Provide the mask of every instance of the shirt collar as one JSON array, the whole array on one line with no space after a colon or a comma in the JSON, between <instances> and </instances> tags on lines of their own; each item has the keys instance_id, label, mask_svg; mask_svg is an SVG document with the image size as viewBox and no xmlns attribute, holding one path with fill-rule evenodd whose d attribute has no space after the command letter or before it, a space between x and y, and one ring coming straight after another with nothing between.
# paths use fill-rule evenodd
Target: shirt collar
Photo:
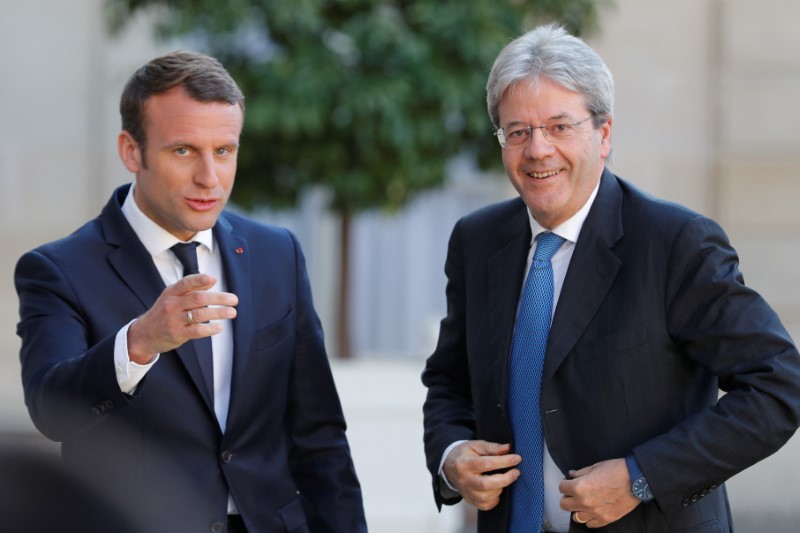
<instances>
[{"instance_id":1,"label":"shirt collar","mask_svg":"<svg viewBox=\"0 0 800 533\"><path fill-rule=\"evenodd\" d=\"M532 234L532 245L535 241L537 236L541 233L549 231L558 235L570 242L576 243L581 230L596 197L601 179L597 184L587 200L580 210L567 220L552 230L542 227L534 218L530 210L527 210Z\"/></svg>"},{"instance_id":2,"label":"shirt collar","mask_svg":"<svg viewBox=\"0 0 800 533\"><path fill-rule=\"evenodd\" d=\"M135 182L134 181L121 208L123 214L134 231L151 256L155 256L169 249L175 244L181 241L142 212L134 199ZM191 240L198 242L212 253L214 242L212 229L198 231Z\"/></svg>"}]
</instances>

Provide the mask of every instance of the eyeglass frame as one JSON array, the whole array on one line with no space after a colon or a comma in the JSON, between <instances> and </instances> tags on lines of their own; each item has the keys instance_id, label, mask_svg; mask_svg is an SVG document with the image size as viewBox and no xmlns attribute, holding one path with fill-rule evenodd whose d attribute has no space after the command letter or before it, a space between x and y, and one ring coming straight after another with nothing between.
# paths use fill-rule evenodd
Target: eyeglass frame
<instances>
[{"instance_id":1,"label":"eyeglass frame","mask_svg":"<svg viewBox=\"0 0 800 533\"><path fill-rule=\"evenodd\" d=\"M556 143L565 139L552 139L548 136L547 127L554 126L567 125L571 127L577 126L595 117L595 114L591 114L586 118L575 122L569 123L558 122L554 124L546 124L538 126L527 125L519 130L528 130L529 134L528 143L533 137L533 130L538 129L542 130L543 136L549 143ZM500 145L504 150L508 145L505 135L505 128L501 127L492 132L497 139ZM510 146L515 147L524 145L527 142L522 142L519 144Z\"/></svg>"}]
</instances>

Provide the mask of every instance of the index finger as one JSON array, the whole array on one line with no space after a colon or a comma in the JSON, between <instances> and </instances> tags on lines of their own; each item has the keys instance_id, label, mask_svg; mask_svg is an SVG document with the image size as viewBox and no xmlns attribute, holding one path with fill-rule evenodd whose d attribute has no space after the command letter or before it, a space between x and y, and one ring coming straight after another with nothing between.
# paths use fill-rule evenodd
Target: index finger
<instances>
[{"instance_id":1,"label":"index finger","mask_svg":"<svg viewBox=\"0 0 800 533\"><path fill-rule=\"evenodd\" d=\"M168 288L173 290L180 295L200 290L204 290L212 287L216 282L216 278L208 274L202 273L197 274L192 274L184 277Z\"/></svg>"},{"instance_id":2,"label":"index finger","mask_svg":"<svg viewBox=\"0 0 800 533\"><path fill-rule=\"evenodd\" d=\"M504 473L522 462L522 457L517 454L508 454L506 455L496 455L476 457L471 460L474 466L474 471L480 472L484 475L490 475Z\"/></svg>"},{"instance_id":3,"label":"index finger","mask_svg":"<svg viewBox=\"0 0 800 533\"><path fill-rule=\"evenodd\" d=\"M575 480L570 477L566 477L559 484L559 491L562 495L570 497L574 497L575 493Z\"/></svg>"}]
</instances>

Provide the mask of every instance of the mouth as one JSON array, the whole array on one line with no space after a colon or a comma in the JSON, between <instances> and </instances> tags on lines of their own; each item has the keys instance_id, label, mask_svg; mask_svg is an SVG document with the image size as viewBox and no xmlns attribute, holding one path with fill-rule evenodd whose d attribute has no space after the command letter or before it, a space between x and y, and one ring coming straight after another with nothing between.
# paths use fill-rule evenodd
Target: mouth
<instances>
[{"instance_id":1,"label":"mouth","mask_svg":"<svg viewBox=\"0 0 800 533\"><path fill-rule=\"evenodd\" d=\"M545 179L556 175L560 173L560 170L549 170L551 171L535 172L529 172L525 174L531 178L538 179Z\"/></svg>"},{"instance_id":2,"label":"mouth","mask_svg":"<svg viewBox=\"0 0 800 533\"><path fill-rule=\"evenodd\" d=\"M219 200L217 199L188 198L187 202L191 208L197 211L207 211L212 209L218 204Z\"/></svg>"}]
</instances>

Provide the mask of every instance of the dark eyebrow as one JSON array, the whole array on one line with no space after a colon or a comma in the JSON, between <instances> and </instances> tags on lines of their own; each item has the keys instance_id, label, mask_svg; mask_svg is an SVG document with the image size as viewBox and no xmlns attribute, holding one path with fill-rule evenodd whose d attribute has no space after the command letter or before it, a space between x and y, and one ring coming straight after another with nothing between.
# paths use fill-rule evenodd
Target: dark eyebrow
<instances>
[{"instance_id":1,"label":"dark eyebrow","mask_svg":"<svg viewBox=\"0 0 800 533\"><path fill-rule=\"evenodd\" d=\"M548 122L559 120L574 120L573 116L566 112L561 112L552 116L545 121ZM501 127L504 129L519 125L530 126L533 125L522 121L513 121Z\"/></svg>"},{"instance_id":2,"label":"dark eyebrow","mask_svg":"<svg viewBox=\"0 0 800 533\"><path fill-rule=\"evenodd\" d=\"M197 151L197 147L190 143L178 141L164 147L167 150L173 150L179 148L188 148Z\"/></svg>"},{"instance_id":3,"label":"dark eyebrow","mask_svg":"<svg viewBox=\"0 0 800 533\"><path fill-rule=\"evenodd\" d=\"M196 152L199 151L199 147L191 143L178 141L169 145L164 148L167 150L173 150L179 148L187 148L192 150ZM217 147L216 149L220 148L237 149L239 148L240 144L237 140L229 143L225 143Z\"/></svg>"}]
</instances>

